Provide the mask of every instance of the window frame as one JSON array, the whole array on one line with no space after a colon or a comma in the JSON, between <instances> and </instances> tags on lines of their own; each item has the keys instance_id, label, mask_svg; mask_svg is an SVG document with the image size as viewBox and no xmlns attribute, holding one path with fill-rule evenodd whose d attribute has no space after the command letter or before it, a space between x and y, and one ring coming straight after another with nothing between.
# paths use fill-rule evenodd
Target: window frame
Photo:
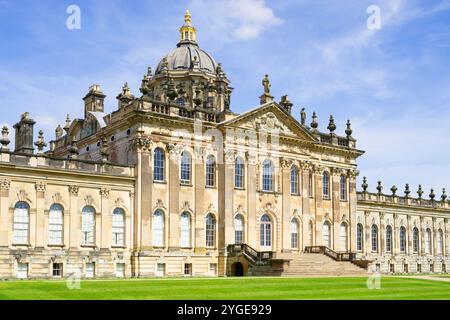
<instances>
[{"instance_id":1,"label":"window frame","mask_svg":"<svg viewBox=\"0 0 450 320\"><path fill-rule=\"evenodd\" d=\"M190 248L192 247L191 242L191 216L190 212L186 211L184 211L180 216L180 247L183 248ZM187 228L185 228L184 224L183 219L187 219Z\"/></svg>"},{"instance_id":2,"label":"window frame","mask_svg":"<svg viewBox=\"0 0 450 320\"><path fill-rule=\"evenodd\" d=\"M29 245L30 239L30 207L28 203L24 201L20 201L15 204L13 215L13 244L18 246L23 245Z\"/></svg>"},{"instance_id":3,"label":"window frame","mask_svg":"<svg viewBox=\"0 0 450 320\"><path fill-rule=\"evenodd\" d=\"M371 251L374 253L378 253L379 251L379 243L378 245L379 237L379 230L377 225L375 224L373 224L371 228Z\"/></svg>"},{"instance_id":4,"label":"window frame","mask_svg":"<svg viewBox=\"0 0 450 320\"><path fill-rule=\"evenodd\" d=\"M192 158L191 154L187 151L183 151L181 154L180 161L180 184L184 186L190 186L192 181Z\"/></svg>"},{"instance_id":5,"label":"window frame","mask_svg":"<svg viewBox=\"0 0 450 320\"><path fill-rule=\"evenodd\" d=\"M388 253L392 253L393 251L393 231L391 226L389 224L387 227L386 225L385 237L386 235L385 251Z\"/></svg>"},{"instance_id":6,"label":"window frame","mask_svg":"<svg viewBox=\"0 0 450 320\"><path fill-rule=\"evenodd\" d=\"M50 206L49 212L48 225L48 242L49 246L64 246L64 209L62 205L55 203ZM56 213L60 213L60 217L51 216ZM57 236L53 236L57 233L60 234Z\"/></svg>"},{"instance_id":7,"label":"window frame","mask_svg":"<svg viewBox=\"0 0 450 320\"><path fill-rule=\"evenodd\" d=\"M244 233L245 227L245 223L243 215L239 213L237 213L234 218L235 239L235 244L241 244L245 243L245 237L244 239L245 231Z\"/></svg>"},{"instance_id":8,"label":"window frame","mask_svg":"<svg viewBox=\"0 0 450 320\"><path fill-rule=\"evenodd\" d=\"M296 250L298 250L300 246L300 242L299 231L300 228L298 220L295 218L294 217L291 221L290 226L290 235L291 245L291 249Z\"/></svg>"},{"instance_id":9,"label":"window frame","mask_svg":"<svg viewBox=\"0 0 450 320\"><path fill-rule=\"evenodd\" d=\"M85 206L82 210L82 221L81 225L82 241L82 246L95 246L96 228L96 223L95 219L96 211L94 207L90 206ZM92 215L92 221L88 221L91 220L90 216ZM89 239L93 239L90 242ZM89 220L84 220L87 219Z\"/></svg>"},{"instance_id":10,"label":"window frame","mask_svg":"<svg viewBox=\"0 0 450 320\"><path fill-rule=\"evenodd\" d=\"M205 238L205 243L207 248L212 248L216 247L216 241L217 221L215 217L212 213L208 213L206 217Z\"/></svg>"},{"instance_id":11,"label":"window frame","mask_svg":"<svg viewBox=\"0 0 450 320\"><path fill-rule=\"evenodd\" d=\"M125 247L125 235L126 221L126 217L125 210L121 208L115 208L113 212L112 223L112 246L115 247ZM118 226L119 219L114 219L119 216L120 214L121 216L121 222Z\"/></svg>"},{"instance_id":12,"label":"window frame","mask_svg":"<svg viewBox=\"0 0 450 320\"><path fill-rule=\"evenodd\" d=\"M152 217L152 246L158 248L164 248L165 246L165 213L162 209L158 209L153 212Z\"/></svg>"},{"instance_id":13,"label":"window frame","mask_svg":"<svg viewBox=\"0 0 450 320\"><path fill-rule=\"evenodd\" d=\"M274 181L275 170L273 161L269 159L265 159L262 166L263 167L262 172L262 191L265 192L274 192L275 188Z\"/></svg>"},{"instance_id":14,"label":"window frame","mask_svg":"<svg viewBox=\"0 0 450 320\"><path fill-rule=\"evenodd\" d=\"M216 186L216 159L214 155L208 155L206 159L205 168L205 186L208 188L215 188Z\"/></svg>"},{"instance_id":15,"label":"window frame","mask_svg":"<svg viewBox=\"0 0 450 320\"><path fill-rule=\"evenodd\" d=\"M296 196L300 195L300 182L299 184L300 177L299 170L297 166L293 165L290 170L290 191L291 195L295 195Z\"/></svg>"},{"instance_id":16,"label":"window frame","mask_svg":"<svg viewBox=\"0 0 450 320\"><path fill-rule=\"evenodd\" d=\"M164 183L166 182L165 175L165 170L166 166L165 151L161 148L157 147L154 151L153 156L153 181L157 183Z\"/></svg>"},{"instance_id":17,"label":"window frame","mask_svg":"<svg viewBox=\"0 0 450 320\"><path fill-rule=\"evenodd\" d=\"M235 160L235 169L234 167L235 173L235 181L234 183L235 189L241 189L241 190L245 188L245 171L244 162L242 158L241 157L237 157Z\"/></svg>"},{"instance_id":18,"label":"window frame","mask_svg":"<svg viewBox=\"0 0 450 320\"><path fill-rule=\"evenodd\" d=\"M326 171L324 171L322 175L322 195L324 200L330 200L331 198L330 193L331 195L330 184L330 174Z\"/></svg>"},{"instance_id":19,"label":"window frame","mask_svg":"<svg viewBox=\"0 0 450 320\"><path fill-rule=\"evenodd\" d=\"M360 223L357 224L356 237L357 242L356 245L356 250L362 252L364 249L364 226Z\"/></svg>"},{"instance_id":20,"label":"window frame","mask_svg":"<svg viewBox=\"0 0 450 320\"><path fill-rule=\"evenodd\" d=\"M340 175L340 189L339 187L340 195L340 201L344 202L348 201L347 181L347 177L344 175Z\"/></svg>"}]
</instances>

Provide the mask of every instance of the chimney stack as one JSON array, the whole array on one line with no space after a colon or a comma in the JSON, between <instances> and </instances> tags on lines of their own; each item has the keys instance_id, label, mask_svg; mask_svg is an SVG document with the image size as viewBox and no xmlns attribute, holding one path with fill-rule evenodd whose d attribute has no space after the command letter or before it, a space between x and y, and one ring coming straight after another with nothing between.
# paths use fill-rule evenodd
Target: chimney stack
<instances>
[{"instance_id":1,"label":"chimney stack","mask_svg":"<svg viewBox=\"0 0 450 320\"><path fill-rule=\"evenodd\" d=\"M88 93L83 99L85 103L85 120L90 112L104 112L104 100L106 96L103 93L99 85L94 84L89 88L89 92Z\"/></svg>"},{"instance_id":2,"label":"chimney stack","mask_svg":"<svg viewBox=\"0 0 450 320\"><path fill-rule=\"evenodd\" d=\"M19 153L34 154L33 139L33 127L36 122L30 118L29 112L24 112L26 113L22 114L20 122L14 125L15 133L15 152Z\"/></svg>"}]
</instances>

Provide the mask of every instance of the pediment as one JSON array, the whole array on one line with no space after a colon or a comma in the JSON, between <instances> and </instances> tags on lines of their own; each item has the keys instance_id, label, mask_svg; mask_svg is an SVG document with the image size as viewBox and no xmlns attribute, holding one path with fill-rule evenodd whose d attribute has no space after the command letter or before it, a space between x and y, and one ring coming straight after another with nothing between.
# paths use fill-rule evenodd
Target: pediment
<instances>
[{"instance_id":1,"label":"pediment","mask_svg":"<svg viewBox=\"0 0 450 320\"><path fill-rule=\"evenodd\" d=\"M303 126L294 118L280 107L276 102L271 102L244 113L233 119L221 124L221 126L231 127L235 127L238 129L250 130L258 132L277 133L281 136L296 138L309 141L315 141L315 139L307 129Z\"/></svg>"}]
</instances>

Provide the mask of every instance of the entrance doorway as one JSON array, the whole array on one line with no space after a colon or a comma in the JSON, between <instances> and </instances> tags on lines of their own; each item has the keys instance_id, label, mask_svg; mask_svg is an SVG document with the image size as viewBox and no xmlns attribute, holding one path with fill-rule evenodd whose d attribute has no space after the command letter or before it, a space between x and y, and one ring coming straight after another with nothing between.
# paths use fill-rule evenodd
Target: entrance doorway
<instances>
[{"instance_id":1,"label":"entrance doorway","mask_svg":"<svg viewBox=\"0 0 450 320\"><path fill-rule=\"evenodd\" d=\"M234 276L239 277L243 277L244 275L244 268L242 263L238 262L234 264L234 269L233 267L234 272Z\"/></svg>"}]
</instances>

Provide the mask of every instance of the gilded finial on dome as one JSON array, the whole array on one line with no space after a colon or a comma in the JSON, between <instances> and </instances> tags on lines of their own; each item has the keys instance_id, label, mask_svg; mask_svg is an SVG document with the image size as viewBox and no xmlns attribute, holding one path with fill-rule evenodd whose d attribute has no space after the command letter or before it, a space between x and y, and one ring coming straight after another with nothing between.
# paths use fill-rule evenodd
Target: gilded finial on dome
<instances>
[{"instance_id":1,"label":"gilded finial on dome","mask_svg":"<svg viewBox=\"0 0 450 320\"><path fill-rule=\"evenodd\" d=\"M184 18L185 16L185 23L191 23L191 16L192 18L190 11L188 10L186 10L185 14Z\"/></svg>"},{"instance_id":2,"label":"gilded finial on dome","mask_svg":"<svg viewBox=\"0 0 450 320\"><path fill-rule=\"evenodd\" d=\"M192 18L191 14L189 10L186 10L186 12L184 16L184 24L180 29L180 34L181 36L180 41L183 42L196 42L196 30L192 24L192 22L191 18Z\"/></svg>"}]
</instances>

